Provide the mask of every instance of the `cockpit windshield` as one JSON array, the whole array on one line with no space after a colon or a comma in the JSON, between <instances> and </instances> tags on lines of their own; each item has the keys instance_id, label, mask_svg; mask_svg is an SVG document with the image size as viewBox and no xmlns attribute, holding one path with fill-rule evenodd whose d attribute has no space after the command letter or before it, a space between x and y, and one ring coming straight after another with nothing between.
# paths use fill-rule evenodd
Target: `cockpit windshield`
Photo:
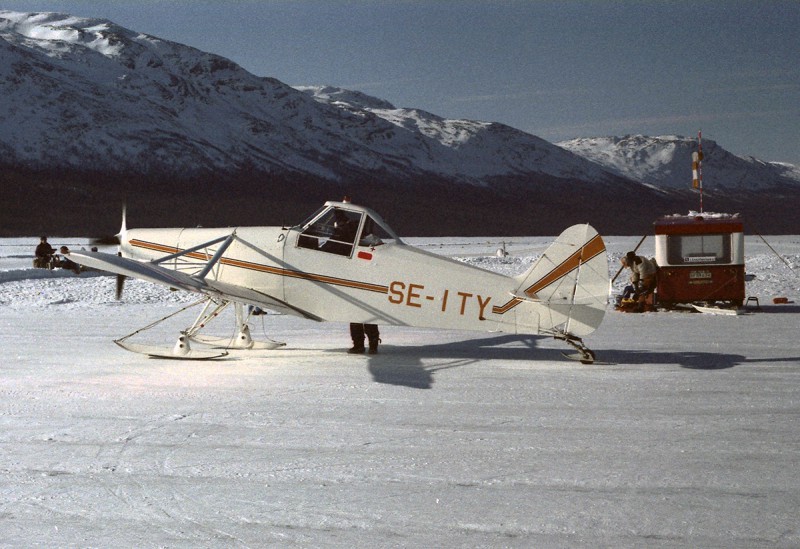
<instances>
[{"instance_id":1,"label":"cockpit windshield","mask_svg":"<svg viewBox=\"0 0 800 549\"><path fill-rule=\"evenodd\" d=\"M308 225L313 221L321 214L329 208L329 206L325 205L315 211L312 215L308 217L301 223L297 227L305 228Z\"/></svg>"},{"instance_id":2,"label":"cockpit windshield","mask_svg":"<svg viewBox=\"0 0 800 549\"><path fill-rule=\"evenodd\" d=\"M400 242L398 237L377 217L364 208L342 203L329 203L300 226L301 233L298 238L297 247L350 257L355 246L364 247L374 247L393 242Z\"/></svg>"},{"instance_id":3,"label":"cockpit windshield","mask_svg":"<svg viewBox=\"0 0 800 549\"><path fill-rule=\"evenodd\" d=\"M355 212L339 208L331 208L305 228L299 237L298 243L299 247L312 249L344 256L350 256L352 251L361 221L362 216L361 212Z\"/></svg>"}]
</instances>

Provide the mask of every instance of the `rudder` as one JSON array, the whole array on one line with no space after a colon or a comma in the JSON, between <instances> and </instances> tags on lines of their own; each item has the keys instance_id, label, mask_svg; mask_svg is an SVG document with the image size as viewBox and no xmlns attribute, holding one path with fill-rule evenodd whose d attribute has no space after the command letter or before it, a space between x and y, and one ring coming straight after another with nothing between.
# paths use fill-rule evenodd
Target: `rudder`
<instances>
[{"instance_id":1,"label":"rudder","mask_svg":"<svg viewBox=\"0 0 800 549\"><path fill-rule=\"evenodd\" d=\"M581 337L593 332L601 323L606 309L609 284L607 255L602 237L588 224L570 226L553 242L535 264L525 273L516 278L520 281L515 294L525 301L532 302L539 307L540 331L545 332L563 333Z\"/></svg>"}]
</instances>

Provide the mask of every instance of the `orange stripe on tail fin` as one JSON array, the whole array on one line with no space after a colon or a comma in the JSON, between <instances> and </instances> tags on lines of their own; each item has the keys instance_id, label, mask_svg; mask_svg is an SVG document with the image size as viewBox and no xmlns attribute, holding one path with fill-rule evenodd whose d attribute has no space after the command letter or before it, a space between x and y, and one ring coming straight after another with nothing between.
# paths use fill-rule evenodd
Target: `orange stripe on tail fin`
<instances>
[{"instance_id":1,"label":"orange stripe on tail fin","mask_svg":"<svg viewBox=\"0 0 800 549\"><path fill-rule=\"evenodd\" d=\"M605 252L605 247L602 239L598 233L593 238L552 270L533 284L524 290L525 294L533 299L537 298L537 292L557 281L576 269L583 263L587 262L592 258L601 253Z\"/></svg>"}]
</instances>

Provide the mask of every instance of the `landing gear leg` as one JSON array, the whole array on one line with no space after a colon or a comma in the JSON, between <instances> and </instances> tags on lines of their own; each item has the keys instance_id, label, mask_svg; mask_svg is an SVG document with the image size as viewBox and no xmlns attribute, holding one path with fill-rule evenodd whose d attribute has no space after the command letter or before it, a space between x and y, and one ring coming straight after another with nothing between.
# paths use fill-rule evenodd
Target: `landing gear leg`
<instances>
[{"instance_id":1,"label":"landing gear leg","mask_svg":"<svg viewBox=\"0 0 800 549\"><path fill-rule=\"evenodd\" d=\"M555 334L554 338L562 340L577 350L579 352L570 354L562 352L562 355L569 359L578 361L584 364L592 364L595 360L595 353L584 345L582 340L579 338L565 333Z\"/></svg>"}]
</instances>

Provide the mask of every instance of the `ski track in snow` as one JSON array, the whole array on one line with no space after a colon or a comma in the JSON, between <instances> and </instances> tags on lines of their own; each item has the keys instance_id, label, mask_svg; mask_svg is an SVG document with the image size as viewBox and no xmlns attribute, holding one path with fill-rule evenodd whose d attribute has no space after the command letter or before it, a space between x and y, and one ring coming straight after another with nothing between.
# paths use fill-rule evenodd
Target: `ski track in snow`
<instances>
[{"instance_id":1,"label":"ski track in snow","mask_svg":"<svg viewBox=\"0 0 800 549\"><path fill-rule=\"evenodd\" d=\"M0 239L0 343L5 355L0 374L0 546L258 547L641 546L792 547L800 545L796 514L800 501L800 400L797 396L800 349L797 335L800 294L800 236L765 237L793 268L789 268L758 238L746 237L747 296L758 296L763 310L735 317L680 313L623 314L609 311L601 328L586 340L603 363L588 367L561 359L562 344L546 338L385 327L381 355L347 356L347 325L269 315L253 322L253 334L288 342L275 351L235 352L226 360L195 362L150 359L121 350L110 341L195 301L196 296L129 279L123 301L114 301L114 277L29 269L35 239ZM408 239L417 246L509 275L525 270L552 238ZM170 343L196 312L166 322L145 337ZM613 276L620 257L639 240L634 237L606 237ZM83 240L51 238L53 244L81 247ZM494 254L504 240L511 255L501 259ZM796 304L770 305L774 296L785 296ZM652 256L652 238L647 238L640 252Z\"/></svg>"}]
</instances>

